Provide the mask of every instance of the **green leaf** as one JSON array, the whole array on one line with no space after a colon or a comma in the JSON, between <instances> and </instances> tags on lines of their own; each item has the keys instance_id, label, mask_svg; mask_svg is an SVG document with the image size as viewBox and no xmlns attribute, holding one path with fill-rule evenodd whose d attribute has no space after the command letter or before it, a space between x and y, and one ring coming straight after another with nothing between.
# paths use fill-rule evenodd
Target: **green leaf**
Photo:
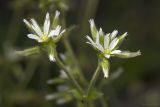
<instances>
[{"instance_id":1,"label":"green leaf","mask_svg":"<svg viewBox=\"0 0 160 107\"><path fill-rule=\"evenodd\" d=\"M57 103L60 104L68 102L72 100L74 98L68 93L68 89L67 91L59 92L52 93L45 96L45 99L48 100L56 100Z\"/></svg>"},{"instance_id":2,"label":"green leaf","mask_svg":"<svg viewBox=\"0 0 160 107\"><path fill-rule=\"evenodd\" d=\"M99 98L104 95L103 94L103 93L100 92L96 90L91 90L90 94L87 96L87 100L94 100Z\"/></svg>"},{"instance_id":3,"label":"green leaf","mask_svg":"<svg viewBox=\"0 0 160 107\"><path fill-rule=\"evenodd\" d=\"M78 91L74 89L72 90L70 90L70 94L75 98L79 100L83 100L85 96L82 95L84 94L82 94Z\"/></svg>"},{"instance_id":4,"label":"green leaf","mask_svg":"<svg viewBox=\"0 0 160 107\"><path fill-rule=\"evenodd\" d=\"M47 82L47 84L60 84L65 83L65 79L59 78L52 78L54 79L49 79Z\"/></svg>"}]
</instances>

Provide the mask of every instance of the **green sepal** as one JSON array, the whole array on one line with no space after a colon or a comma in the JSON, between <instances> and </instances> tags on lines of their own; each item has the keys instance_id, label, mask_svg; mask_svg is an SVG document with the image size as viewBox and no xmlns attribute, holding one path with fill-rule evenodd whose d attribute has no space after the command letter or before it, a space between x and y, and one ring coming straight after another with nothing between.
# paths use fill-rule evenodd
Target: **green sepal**
<instances>
[{"instance_id":1,"label":"green sepal","mask_svg":"<svg viewBox=\"0 0 160 107\"><path fill-rule=\"evenodd\" d=\"M90 19L90 22L89 20L90 24L91 34L94 41L96 40L97 31L98 31L96 27L93 19Z\"/></svg>"},{"instance_id":2,"label":"green sepal","mask_svg":"<svg viewBox=\"0 0 160 107\"><path fill-rule=\"evenodd\" d=\"M52 28L56 28L60 23L59 16L60 15L56 16L56 12L58 12L57 10L55 13L55 17L53 19L52 24ZM59 14L60 14L60 13L59 12Z\"/></svg>"},{"instance_id":3,"label":"green sepal","mask_svg":"<svg viewBox=\"0 0 160 107\"><path fill-rule=\"evenodd\" d=\"M118 37L119 41L115 48L114 49L114 50L118 49L123 42L126 36L127 36L127 32L122 35Z\"/></svg>"},{"instance_id":4,"label":"green sepal","mask_svg":"<svg viewBox=\"0 0 160 107\"><path fill-rule=\"evenodd\" d=\"M102 68L104 74L104 78L108 78L109 74L110 65L108 60L106 58L102 58L100 61L100 64Z\"/></svg>"},{"instance_id":5,"label":"green sepal","mask_svg":"<svg viewBox=\"0 0 160 107\"><path fill-rule=\"evenodd\" d=\"M47 47L48 54L49 60L55 62L55 48L56 48L54 44L52 45L53 44L49 44Z\"/></svg>"},{"instance_id":6,"label":"green sepal","mask_svg":"<svg viewBox=\"0 0 160 107\"><path fill-rule=\"evenodd\" d=\"M141 55L141 52L139 51L135 52L123 51L119 54L115 55L116 57L123 58L130 58L135 57Z\"/></svg>"},{"instance_id":7,"label":"green sepal","mask_svg":"<svg viewBox=\"0 0 160 107\"><path fill-rule=\"evenodd\" d=\"M30 48L20 51L15 51L16 54L22 56L28 56L42 52L41 51L41 50L39 46L35 46L35 47Z\"/></svg>"},{"instance_id":8,"label":"green sepal","mask_svg":"<svg viewBox=\"0 0 160 107\"><path fill-rule=\"evenodd\" d=\"M104 37L104 31L103 33L102 28L100 28L99 32L100 40L100 44L104 44L104 39L105 35Z\"/></svg>"}]
</instances>

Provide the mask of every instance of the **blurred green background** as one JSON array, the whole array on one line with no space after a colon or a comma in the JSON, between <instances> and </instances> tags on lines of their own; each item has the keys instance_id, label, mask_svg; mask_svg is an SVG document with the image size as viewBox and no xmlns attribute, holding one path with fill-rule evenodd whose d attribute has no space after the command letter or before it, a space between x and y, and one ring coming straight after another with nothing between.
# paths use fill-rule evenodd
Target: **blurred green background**
<instances>
[{"instance_id":1,"label":"blurred green background","mask_svg":"<svg viewBox=\"0 0 160 107\"><path fill-rule=\"evenodd\" d=\"M46 81L51 78L57 77L59 74L59 68L54 64L49 62L47 56L43 55L38 55L27 57L15 57L12 52L17 49L25 49L38 43L29 39L26 36L28 32L23 22L23 18L29 18L33 17L39 22L43 22L46 11L49 11L52 15L56 9L63 10L66 15L66 28L72 25L76 25L76 27L69 36L70 43L72 44L73 49L85 76L89 81L97 64L97 58L93 49L85 43L86 41L85 35L90 34L88 20L93 17L97 26L102 28L106 33L111 32L115 29L119 30L119 35L127 31L129 35L127 37L121 47L121 49L133 51L141 50L142 55L138 57L130 59L123 59L111 58L111 66L110 75L119 68L123 68L123 73L116 79L106 85L103 89L104 95L106 98L110 107L160 107L160 41L160 0L1 0L0 3L0 107L52 107L56 106L56 101L47 101L44 99L45 95L56 91L56 85L47 85ZM64 52L62 44L60 41L58 48L59 52ZM60 107L71 107L72 105L70 102L66 105L60 105ZM101 75L101 76L103 80L103 75Z\"/></svg>"}]
</instances>

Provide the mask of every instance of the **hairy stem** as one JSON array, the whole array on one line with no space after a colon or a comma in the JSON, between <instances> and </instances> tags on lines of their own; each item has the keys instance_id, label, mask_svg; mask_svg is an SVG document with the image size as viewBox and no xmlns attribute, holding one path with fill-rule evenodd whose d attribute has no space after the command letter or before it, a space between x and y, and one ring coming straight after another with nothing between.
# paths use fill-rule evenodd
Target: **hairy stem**
<instances>
[{"instance_id":1,"label":"hairy stem","mask_svg":"<svg viewBox=\"0 0 160 107\"><path fill-rule=\"evenodd\" d=\"M55 57L57 65L64 70L64 71L67 75L70 80L71 80L75 87L75 89L76 87L78 91L82 94L83 94L83 90L79 84L73 76L68 70L66 67L58 57L56 53L55 56Z\"/></svg>"},{"instance_id":2,"label":"hairy stem","mask_svg":"<svg viewBox=\"0 0 160 107\"><path fill-rule=\"evenodd\" d=\"M64 36L63 43L66 50L68 51L72 58L75 65L79 72L80 77L80 81L83 83L87 84L88 81L85 79L83 74L80 68L79 63L75 55L69 42L69 41L68 37L69 33L64 33L67 35ZM66 15L64 11L62 11L62 23L63 27L66 27L66 18L65 20L66 16Z\"/></svg>"},{"instance_id":3,"label":"hairy stem","mask_svg":"<svg viewBox=\"0 0 160 107\"><path fill-rule=\"evenodd\" d=\"M94 86L100 73L100 65L99 63L95 72L92 77L91 82L90 80L89 86L87 92L87 96L90 94L91 90Z\"/></svg>"}]
</instances>

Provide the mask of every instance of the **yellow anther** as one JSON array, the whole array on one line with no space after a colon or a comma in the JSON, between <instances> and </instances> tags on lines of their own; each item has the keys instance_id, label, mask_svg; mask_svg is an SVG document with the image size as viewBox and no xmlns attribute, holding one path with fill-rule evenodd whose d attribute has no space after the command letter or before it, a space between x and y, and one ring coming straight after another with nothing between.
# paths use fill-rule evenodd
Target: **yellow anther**
<instances>
[{"instance_id":1,"label":"yellow anther","mask_svg":"<svg viewBox=\"0 0 160 107\"><path fill-rule=\"evenodd\" d=\"M44 43L45 42L49 40L49 38L47 36L43 35L42 34L41 39Z\"/></svg>"},{"instance_id":2,"label":"yellow anther","mask_svg":"<svg viewBox=\"0 0 160 107\"><path fill-rule=\"evenodd\" d=\"M104 52L104 54L111 54L111 51L109 49L105 49Z\"/></svg>"}]
</instances>

